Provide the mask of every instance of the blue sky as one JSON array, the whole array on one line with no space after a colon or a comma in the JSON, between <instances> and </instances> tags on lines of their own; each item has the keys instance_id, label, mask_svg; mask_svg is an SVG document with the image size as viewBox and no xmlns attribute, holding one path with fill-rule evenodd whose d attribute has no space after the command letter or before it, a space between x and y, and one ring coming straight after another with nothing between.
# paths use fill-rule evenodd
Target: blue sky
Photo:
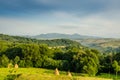
<instances>
[{"instance_id":1,"label":"blue sky","mask_svg":"<svg viewBox=\"0 0 120 80\"><path fill-rule=\"evenodd\" d=\"M44 33L61 33L72 34L76 33L84 35L96 36L107 37L111 37L120 38L120 4L119 6L120 0L0 0L0 33L8 34L13 35L36 35Z\"/></svg>"}]
</instances>

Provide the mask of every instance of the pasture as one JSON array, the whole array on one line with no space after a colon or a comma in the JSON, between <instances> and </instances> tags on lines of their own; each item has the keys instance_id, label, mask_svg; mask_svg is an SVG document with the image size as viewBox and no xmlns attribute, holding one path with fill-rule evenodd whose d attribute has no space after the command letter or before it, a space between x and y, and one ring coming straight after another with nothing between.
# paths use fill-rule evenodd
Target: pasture
<instances>
[{"instance_id":1,"label":"pasture","mask_svg":"<svg viewBox=\"0 0 120 80\"><path fill-rule=\"evenodd\" d=\"M101 76L103 75L96 77L89 77L86 75L74 73L70 73L72 74L72 77L68 76L67 73L68 72L63 71L59 71L60 75L56 75L54 74L54 70L45 69L39 68L20 68L16 69L16 70L12 68L13 69L5 68L0 68L0 80L7 80L8 76L9 78L12 77L16 77L16 79L14 80L113 80L111 79L105 78L101 78L106 76ZM106 75L107 77L107 74Z\"/></svg>"}]
</instances>

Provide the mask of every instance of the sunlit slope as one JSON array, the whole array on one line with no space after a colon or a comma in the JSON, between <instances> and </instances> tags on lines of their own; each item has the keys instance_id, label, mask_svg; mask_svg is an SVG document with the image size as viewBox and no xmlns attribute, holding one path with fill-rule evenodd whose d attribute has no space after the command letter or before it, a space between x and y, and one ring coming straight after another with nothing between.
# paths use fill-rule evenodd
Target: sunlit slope
<instances>
[{"instance_id":1,"label":"sunlit slope","mask_svg":"<svg viewBox=\"0 0 120 80\"><path fill-rule=\"evenodd\" d=\"M54 70L45 69L39 68L20 68L16 70L17 71L12 73L8 72L12 69L6 68L0 68L0 80L4 80L7 76L9 73L9 75L12 74L10 75L19 74L19 76L15 79L18 80L113 80L111 79L100 78L94 77L86 77L88 76L84 77L86 76L82 77L84 76L79 76L78 74L74 73L72 73L72 77L68 76L67 73L68 72L60 71L59 70L60 75L56 75L54 74Z\"/></svg>"}]
</instances>

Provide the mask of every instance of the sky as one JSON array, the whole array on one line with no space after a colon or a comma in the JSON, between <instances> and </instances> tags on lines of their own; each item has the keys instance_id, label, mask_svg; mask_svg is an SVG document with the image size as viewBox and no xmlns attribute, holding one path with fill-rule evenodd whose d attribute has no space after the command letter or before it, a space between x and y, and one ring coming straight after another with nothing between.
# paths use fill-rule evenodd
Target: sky
<instances>
[{"instance_id":1,"label":"sky","mask_svg":"<svg viewBox=\"0 0 120 80\"><path fill-rule=\"evenodd\" d=\"M120 0L0 0L0 33L14 35L35 35L47 33L57 33L72 34L77 33L83 35L94 36L105 37L120 38L120 4L119 6Z\"/></svg>"}]
</instances>

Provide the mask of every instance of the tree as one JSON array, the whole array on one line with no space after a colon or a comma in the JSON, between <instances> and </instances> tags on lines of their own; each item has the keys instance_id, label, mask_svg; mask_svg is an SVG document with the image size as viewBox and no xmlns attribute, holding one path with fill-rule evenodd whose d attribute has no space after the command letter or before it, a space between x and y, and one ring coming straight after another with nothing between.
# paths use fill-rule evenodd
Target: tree
<instances>
[{"instance_id":1,"label":"tree","mask_svg":"<svg viewBox=\"0 0 120 80\"><path fill-rule=\"evenodd\" d=\"M17 64L20 60L19 56L16 56L14 60L15 64Z\"/></svg>"},{"instance_id":2,"label":"tree","mask_svg":"<svg viewBox=\"0 0 120 80\"><path fill-rule=\"evenodd\" d=\"M25 60L20 60L19 65L21 67L25 67Z\"/></svg>"},{"instance_id":3,"label":"tree","mask_svg":"<svg viewBox=\"0 0 120 80\"><path fill-rule=\"evenodd\" d=\"M39 59L38 59L35 61L33 63L35 67L39 68L43 66L43 60L40 56Z\"/></svg>"},{"instance_id":4,"label":"tree","mask_svg":"<svg viewBox=\"0 0 120 80\"><path fill-rule=\"evenodd\" d=\"M115 73L116 71L116 80L117 78L117 74L120 69L120 68L117 61L115 59L112 65L112 68L113 66Z\"/></svg>"},{"instance_id":5,"label":"tree","mask_svg":"<svg viewBox=\"0 0 120 80\"><path fill-rule=\"evenodd\" d=\"M97 72L97 65L91 57L86 64L86 65L83 66L83 71L87 73L88 73L89 76L95 76L95 75Z\"/></svg>"},{"instance_id":6,"label":"tree","mask_svg":"<svg viewBox=\"0 0 120 80\"><path fill-rule=\"evenodd\" d=\"M98 57L96 53L91 51L90 49L81 50L83 49L79 50L79 52L78 52L73 55L72 66L75 66L71 69L74 69L75 72L81 72L89 74L91 76L95 76L98 71L99 65L99 61Z\"/></svg>"},{"instance_id":7,"label":"tree","mask_svg":"<svg viewBox=\"0 0 120 80\"><path fill-rule=\"evenodd\" d=\"M1 59L1 63L2 67L7 67L9 63L9 60L7 56L6 55L2 55Z\"/></svg>"},{"instance_id":8,"label":"tree","mask_svg":"<svg viewBox=\"0 0 120 80\"><path fill-rule=\"evenodd\" d=\"M33 67L33 64L31 60L26 60L25 65L25 67L30 68L28 67Z\"/></svg>"}]
</instances>

